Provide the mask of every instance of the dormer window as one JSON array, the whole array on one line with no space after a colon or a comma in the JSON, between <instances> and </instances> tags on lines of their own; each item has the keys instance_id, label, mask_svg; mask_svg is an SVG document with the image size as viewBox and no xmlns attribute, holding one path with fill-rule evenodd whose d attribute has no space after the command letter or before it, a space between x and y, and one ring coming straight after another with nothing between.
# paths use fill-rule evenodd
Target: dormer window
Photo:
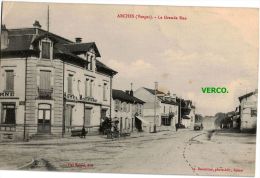
<instances>
[{"instance_id":1,"label":"dormer window","mask_svg":"<svg viewBox=\"0 0 260 178\"><path fill-rule=\"evenodd\" d=\"M42 42L42 58L49 59L50 59L50 43L48 42Z\"/></svg>"},{"instance_id":2,"label":"dormer window","mask_svg":"<svg viewBox=\"0 0 260 178\"><path fill-rule=\"evenodd\" d=\"M52 42L48 40L42 40L40 44L41 46L40 45L41 53L41 58L44 59L52 59Z\"/></svg>"},{"instance_id":3,"label":"dormer window","mask_svg":"<svg viewBox=\"0 0 260 178\"><path fill-rule=\"evenodd\" d=\"M86 54L87 65L86 68L87 69L91 71L94 71L95 69L95 52L93 48L91 48Z\"/></svg>"}]
</instances>

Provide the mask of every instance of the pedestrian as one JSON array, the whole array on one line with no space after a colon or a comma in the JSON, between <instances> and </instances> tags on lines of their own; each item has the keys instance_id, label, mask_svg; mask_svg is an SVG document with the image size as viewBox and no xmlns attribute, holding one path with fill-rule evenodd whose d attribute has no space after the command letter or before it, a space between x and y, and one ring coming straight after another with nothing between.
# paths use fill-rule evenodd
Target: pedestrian
<instances>
[{"instance_id":1,"label":"pedestrian","mask_svg":"<svg viewBox=\"0 0 260 178\"><path fill-rule=\"evenodd\" d=\"M178 123L175 124L176 132L178 131Z\"/></svg>"},{"instance_id":2,"label":"pedestrian","mask_svg":"<svg viewBox=\"0 0 260 178\"><path fill-rule=\"evenodd\" d=\"M86 131L84 126L83 125L81 132L81 139L82 137L85 138L86 136Z\"/></svg>"}]
</instances>

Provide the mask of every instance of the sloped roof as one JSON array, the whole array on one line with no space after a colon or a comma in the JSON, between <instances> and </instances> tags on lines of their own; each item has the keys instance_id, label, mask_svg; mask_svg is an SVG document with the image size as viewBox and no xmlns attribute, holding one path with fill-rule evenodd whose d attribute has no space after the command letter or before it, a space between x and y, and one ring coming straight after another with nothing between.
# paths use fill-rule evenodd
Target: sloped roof
<instances>
[{"instance_id":1,"label":"sloped roof","mask_svg":"<svg viewBox=\"0 0 260 178\"><path fill-rule=\"evenodd\" d=\"M177 102L173 101L170 101L165 99L160 102L162 103L174 105L178 105Z\"/></svg>"},{"instance_id":2,"label":"sloped roof","mask_svg":"<svg viewBox=\"0 0 260 178\"><path fill-rule=\"evenodd\" d=\"M107 66L103 63L96 59L96 65L98 73L99 72L103 72L101 71L106 72L107 72L112 75L118 74L116 73L118 72L114 70Z\"/></svg>"},{"instance_id":3,"label":"sloped roof","mask_svg":"<svg viewBox=\"0 0 260 178\"><path fill-rule=\"evenodd\" d=\"M33 35L24 35L22 36L10 36L8 37L9 41L8 47L2 50L3 51L22 51L29 50L31 45L31 43L33 39Z\"/></svg>"},{"instance_id":4,"label":"sloped roof","mask_svg":"<svg viewBox=\"0 0 260 178\"><path fill-rule=\"evenodd\" d=\"M34 28L21 28L19 29L8 29L8 35L9 43L7 48L1 50L1 56L8 54L8 55L17 53L18 52L24 52L28 51L29 52L33 51L35 52L39 52L38 45L36 45L38 41L46 37L50 38L54 43L54 55L59 56L65 56L67 57L74 62L77 61L83 63L87 62L82 58L76 55L80 53L84 52L92 48L95 50L97 57L100 57L100 54L96 45L95 42L85 43L75 43L67 39L50 32L48 32L42 29L38 29L38 34L36 34L36 29ZM102 73L103 73L111 75L115 75L117 72L104 64L98 60L97 59L96 64L97 70Z\"/></svg>"},{"instance_id":5,"label":"sloped roof","mask_svg":"<svg viewBox=\"0 0 260 178\"><path fill-rule=\"evenodd\" d=\"M125 92L121 90L113 89L112 92L112 98L114 99L118 99L118 100L127 102L132 103L137 103L144 104L145 102L141 100L140 99L130 95Z\"/></svg>"},{"instance_id":6,"label":"sloped roof","mask_svg":"<svg viewBox=\"0 0 260 178\"><path fill-rule=\"evenodd\" d=\"M150 89L145 87L143 88L152 94L155 95L155 90L154 89ZM158 90L156 90L156 94L165 94L165 93Z\"/></svg>"},{"instance_id":7,"label":"sloped roof","mask_svg":"<svg viewBox=\"0 0 260 178\"><path fill-rule=\"evenodd\" d=\"M241 96L238 98L241 103L241 101L242 99L247 98L257 93L259 91L257 90L253 92L251 92Z\"/></svg>"},{"instance_id":8,"label":"sloped roof","mask_svg":"<svg viewBox=\"0 0 260 178\"><path fill-rule=\"evenodd\" d=\"M90 48L94 48L95 52L97 57L101 57L101 56L95 43L96 42L91 42L89 43L78 43L68 44L64 44L65 47L72 53L79 54L85 52L87 52Z\"/></svg>"}]
</instances>

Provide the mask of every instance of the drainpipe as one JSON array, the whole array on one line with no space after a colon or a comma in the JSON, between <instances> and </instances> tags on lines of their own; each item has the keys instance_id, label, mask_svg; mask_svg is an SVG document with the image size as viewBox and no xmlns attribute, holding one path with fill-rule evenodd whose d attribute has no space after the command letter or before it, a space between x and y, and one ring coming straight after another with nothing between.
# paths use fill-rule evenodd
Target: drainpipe
<instances>
[{"instance_id":1,"label":"drainpipe","mask_svg":"<svg viewBox=\"0 0 260 178\"><path fill-rule=\"evenodd\" d=\"M112 77L114 76L110 76L110 118L112 121Z\"/></svg>"},{"instance_id":2,"label":"drainpipe","mask_svg":"<svg viewBox=\"0 0 260 178\"><path fill-rule=\"evenodd\" d=\"M26 138L26 116L27 118L26 113L26 103L27 99L26 95L27 91L27 62L28 58L26 55L25 64L25 99L24 103L25 101L24 106L24 127L23 140L25 141L29 138Z\"/></svg>"},{"instance_id":3,"label":"drainpipe","mask_svg":"<svg viewBox=\"0 0 260 178\"><path fill-rule=\"evenodd\" d=\"M64 89L64 81L65 73L64 75L65 69L65 63L63 58L63 89L62 93L63 101L63 110L62 125L62 137L64 137L65 131L65 104Z\"/></svg>"}]
</instances>

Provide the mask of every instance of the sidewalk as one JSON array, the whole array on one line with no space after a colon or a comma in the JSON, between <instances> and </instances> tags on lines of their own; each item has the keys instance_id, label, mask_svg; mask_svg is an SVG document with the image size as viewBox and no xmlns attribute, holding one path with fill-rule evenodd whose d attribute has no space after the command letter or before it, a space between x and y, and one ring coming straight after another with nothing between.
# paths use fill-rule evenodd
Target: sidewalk
<instances>
[{"instance_id":1,"label":"sidewalk","mask_svg":"<svg viewBox=\"0 0 260 178\"><path fill-rule=\"evenodd\" d=\"M132 138L143 137L151 134L152 133L140 132L132 132L130 136L117 138L118 139L107 139L107 136L105 135L87 135L86 138L74 137L69 136L69 137L60 138L56 138L40 139L39 140L35 139L30 140L27 142L23 141L13 142L0 142L0 145L63 145L74 144L90 142L106 142L118 140L124 140Z\"/></svg>"}]
</instances>

